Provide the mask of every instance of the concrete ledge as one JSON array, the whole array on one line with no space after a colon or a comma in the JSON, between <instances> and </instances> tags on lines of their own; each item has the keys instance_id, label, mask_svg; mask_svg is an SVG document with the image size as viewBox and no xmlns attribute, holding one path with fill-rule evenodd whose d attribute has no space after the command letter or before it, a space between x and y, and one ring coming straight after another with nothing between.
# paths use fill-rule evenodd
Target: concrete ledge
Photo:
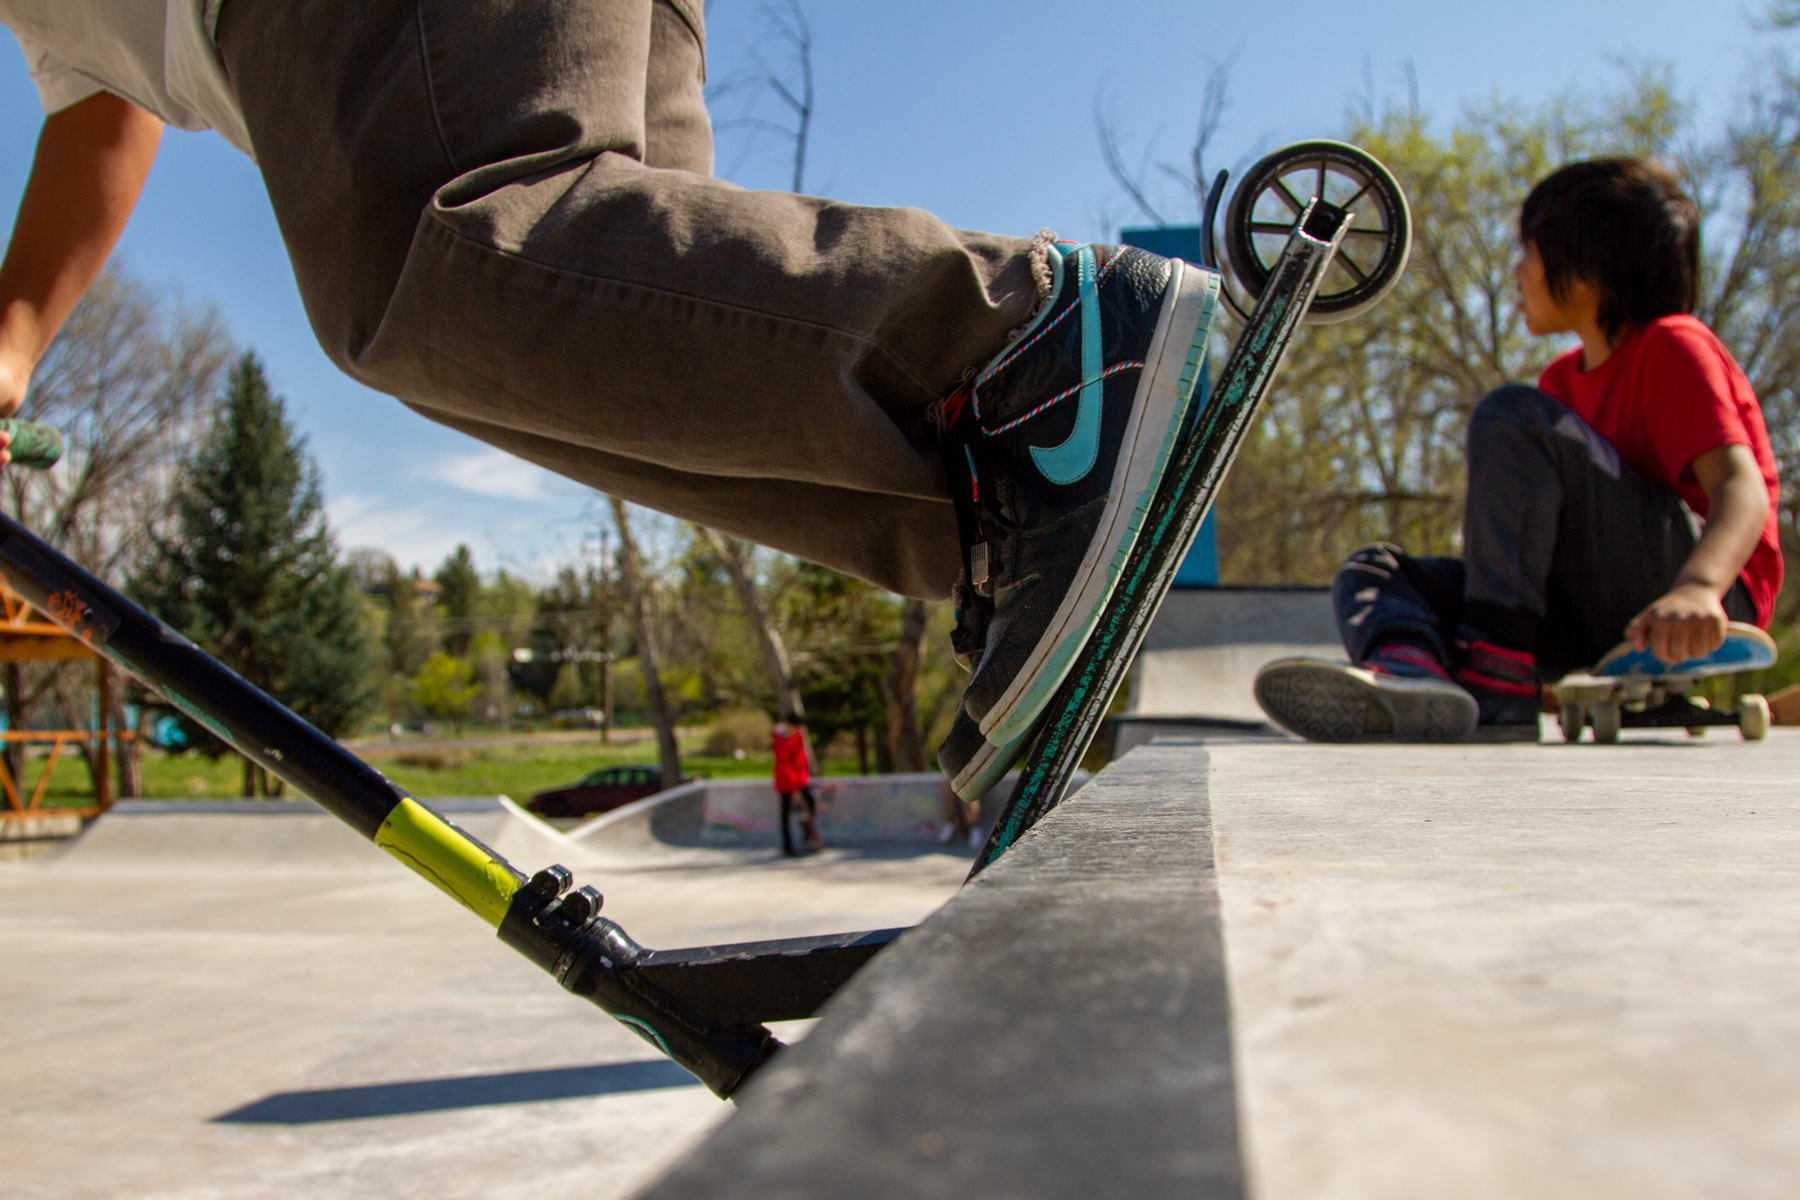
<instances>
[{"instance_id":1,"label":"concrete ledge","mask_svg":"<svg viewBox=\"0 0 1800 1200\"><path fill-rule=\"evenodd\" d=\"M1239 1197L1242 1193L1228 1016L1203 750L1139 750L1070 798L991 869L869 966L831 1002L811 1036L778 1059L746 1090L739 1113L647 1196L648 1200L736 1197Z\"/></svg>"}]
</instances>

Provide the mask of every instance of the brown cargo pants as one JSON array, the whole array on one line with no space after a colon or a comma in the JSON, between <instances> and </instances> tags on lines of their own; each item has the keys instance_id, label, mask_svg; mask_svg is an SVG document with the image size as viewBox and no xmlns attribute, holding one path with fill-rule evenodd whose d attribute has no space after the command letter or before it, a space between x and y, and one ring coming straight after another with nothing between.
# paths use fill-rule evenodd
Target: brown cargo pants
<instances>
[{"instance_id":1,"label":"brown cargo pants","mask_svg":"<svg viewBox=\"0 0 1800 1200\"><path fill-rule=\"evenodd\" d=\"M712 136L702 93L705 70L700 0L227 0L216 32L316 336L347 373L438 421L602 491L847 571L911 596L947 595L960 563L956 526L926 408L999 349L1037 303L1029 240L962 232L917 209L862 207L791 194L751 191L711 178Z\"/></svg>"}]
</instances>

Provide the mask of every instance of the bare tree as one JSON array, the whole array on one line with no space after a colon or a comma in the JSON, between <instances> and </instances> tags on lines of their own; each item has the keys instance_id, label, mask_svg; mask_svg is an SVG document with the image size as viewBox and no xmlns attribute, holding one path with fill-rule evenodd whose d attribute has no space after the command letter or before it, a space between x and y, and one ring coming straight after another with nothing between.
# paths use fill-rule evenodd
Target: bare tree
<instances>
[{"instance_id":1,"label":"bare tree","mask_svg":"<svg viewBox=\"0 0 1800 1200\"><path fill-rule=\"evenodd\" d=\"M803 193L811 125L815 109L812 57L813 37L809 16L798 0L787 0L781 5L762 5L759 10L769 28L767 32L744 46L754 66L728 76L707 89L707 98L715 103L735 94L745 98L741 116L715 123L715 132L741 128L750 131L742 153L748 155L759 133L768 133L790 142L793 150L791 192ZM789 124L755 115L758 100L770 95L787 111ZM780 68L770 63L757 44L769 40L785 49L786 61Z\"/></svg>"},{"instance_id":2,"label":"bare tree","mask_svg":"<svg viewBox=\"0 0 1800 1200\"><path fill-rule=\"evenodd\" d=\"M663 688L658 662L655 632L649 609L649 584L641 555L633 535L624 502L616 497L609 497L612 513L620 537L619 566L630 604L636 649L651 717L657 735L662 782L665 789L677 786L681 780L680 757L673 716Z\"/></svg>"},{"instance_id":3,"label":"bare tree","mask_svg":"<svg viewBox=\"0 0 1800 1200\"><path fill-rule=\"evenodd\" d=\"M1152 173L1177 184L1195 206L1196 220L1202 214L1210 182L1206 157L1229 109L1229 78L1235 55L1223 61L1211 63L1203 86L1195 133L1184 166L1164 161L1153 162L1157 133L1152 133L1135 167L1127 159L1117 117L1101 91L1096 93L1093 116L1103 159L1111 177L1144 217L1159 226L1171 225L1153 196Z\"/></svg>"},{"instance_id":4,"label":"bare tree","mask_svg":"<svg viewBox=\"0 0 1800 1200\"><path fill-rule=\"evenodd\" d=\"M216 405L220 375L235 350L215 314L156 298L141 284L110 266L87 292L39 364L20 415L60 427L66 444L62 461L51 471L9 470L0 475L0 497L13 516L103 578L116 582L131 572L167 520L177 464ZM12 729L24 728L32 705L48 697L65 714L85 713L89 674L66 665L8 665L5 674L7 716ZM137 795L142 786L136 743L121 742L117 759L120 796ZM117 728L124 727L123 688L115 690L112 718ZM89 747L78 743L92 771L97 765ZM9 766L19 766L16 745L8 747Z\"/></svg>"},{"instance_id":5,"label":"bare tree","mask_svg":"<svg viewBox=\"0 0 1800 1200\"><path fill-rule=\"evenodd\" d=\"M754 571L751 546L743 541L703 527L697 527L718 555L726 570L746 617L758 641L778 716L784 717L790 714L804 717L804 706L795 682L785 643L762 599Z\"/></svg>"},{"instance_id":6,"label":"bare tree","mask_svg":"<svg viewBox=\"0 0 1800 1200\"><path fill-rule=\"evenodd\" d=\"M926 601L907 598L902 607L900 635L891 670L880 682L886 718L886 737L892 770L902 772L917 772L926 770L924 738L919 717L918 690L929 612Z\"/></svg>"}]
</instances>

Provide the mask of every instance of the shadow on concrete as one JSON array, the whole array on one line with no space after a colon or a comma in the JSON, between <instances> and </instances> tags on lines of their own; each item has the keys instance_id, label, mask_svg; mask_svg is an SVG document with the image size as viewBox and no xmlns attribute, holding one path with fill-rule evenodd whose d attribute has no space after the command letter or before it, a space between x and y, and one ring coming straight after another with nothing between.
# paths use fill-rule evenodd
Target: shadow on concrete
<instances>
[{"instance_id":1,"label":"shadow on concrete","mask_svg":"<svg viewBox=\"0 0 1800 1200\"><path fill-rule=\"evenodd\" d=\"M568 1099L700 1085L695 1077L668 1059L649 1060L278 1093L211 1119L216 1123L294 1125L373 1118L478 1107Z\"/></svg>"}]
</instances>

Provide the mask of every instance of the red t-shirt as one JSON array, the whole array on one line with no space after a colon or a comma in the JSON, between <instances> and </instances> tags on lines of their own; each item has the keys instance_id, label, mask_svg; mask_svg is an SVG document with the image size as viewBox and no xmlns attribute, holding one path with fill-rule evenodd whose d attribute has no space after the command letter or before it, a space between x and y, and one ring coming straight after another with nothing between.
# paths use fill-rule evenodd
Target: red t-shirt
<instances>
[{"instance_id":1,"label":"red t-shirt","mask_svg":"<svg viewBox=\"0 0 1800 1200\"><path fill-rule=\"evenodd\" d=\"M1761 626L1767 627L1784 574L1777 520L1779 489L1777 471L1760 405L1744 373L1712 331L1690 315L1663 316L1627 336L1595 371L1582 371L1580 346L1554 359L1541 375L1538 387L1572 409L1616 448L1622 459L1653 484L1673 487L1694 512L1705 518L1710 504L1689 466L1698 455L1726 445L1746 445L1753 453L1770 493L1770 509L1762 535L1741 573Z\"/></svg>"},{"instance_id":2,"label":"red t-shirt","mask_svg":"<svg viewBox=\"0 0 1800 1200\"><path fill-rule=\"evenodd\" d=\"M796 792L810 783L810 769L803 730L797 726L787 726L787 733L783 734L778 727L772 734L774 757L774 788L779 793Z\"/></svg>"}]
</instances>

